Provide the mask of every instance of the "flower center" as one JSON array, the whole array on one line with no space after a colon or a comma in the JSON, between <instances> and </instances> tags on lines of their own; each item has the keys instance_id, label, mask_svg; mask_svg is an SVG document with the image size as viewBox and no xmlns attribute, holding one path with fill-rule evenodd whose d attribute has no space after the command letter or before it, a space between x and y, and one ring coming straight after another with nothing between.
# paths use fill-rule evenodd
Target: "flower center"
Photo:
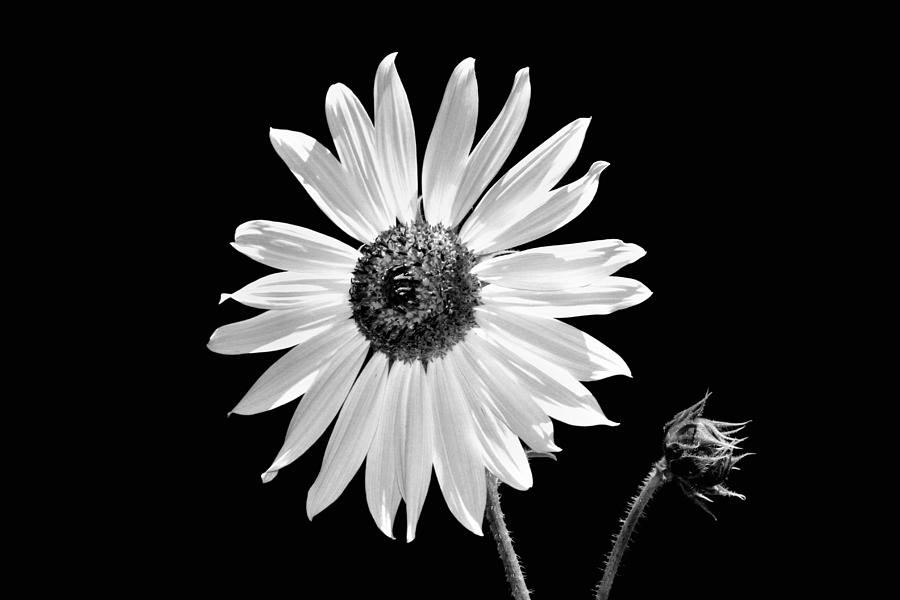
<instances>
[{"instance_id":1,"label":"flower center","mask_svg":"<svg viewBox=\"0 0 900 600\"><path fill-rule=\"evenodd\" d=\"M470 272L475 260L474 254L462 245L456 235L442 225L414 224L399 224L381 233L373 242L362 247L361 256L354 268L350 291L353 315L359 329L375 349L392 359L410 362L417 359L424 362L440 357L462 339L475 322L473 309L480 303L481 282Z\"/></svg>"}]
</instances>

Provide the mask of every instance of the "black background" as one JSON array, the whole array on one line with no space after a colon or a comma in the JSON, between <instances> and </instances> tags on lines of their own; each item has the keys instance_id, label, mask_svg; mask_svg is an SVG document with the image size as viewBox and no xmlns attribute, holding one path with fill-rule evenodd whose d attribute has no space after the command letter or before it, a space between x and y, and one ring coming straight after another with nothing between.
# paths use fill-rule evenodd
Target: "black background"
<instances>
[{"instance_id":1,"label":"black background","mask_svg":"<svg viewBox=\"0 0 900 600\"><path fill-rule=\"evenodd\" d=\"M519 67L531 67L532 99L525 127L506 168L574 118L593 116L581 154L562 184L582 176L594 160L610 161L592 205L573 222L531 246L615 238L642 245L648 255L620 273L643 281L655 294L641 305L609 315L568 320L622 354L635 375L587 384L617 428L579 428L557 423L555 440L563 449L557 461L533 460L535 486L525 493L502 487L503 507L535 598L589 598L628 500L661 452L662 424L711 389L707 417L733 421L752 420L745 448L756 453L730 481L748 500L721 499L712 506L716 522L670 488L653 500L627 554L613 590L613 598L694 598L700 589L748 598L769 587L779 568L772 560L773 511L783 491L767 473L783 460L769 445L778 426L779 374L792 360L778 309L786 290L772 278L781 258L787 217L797 209L775 164L784 144L773 133L792 73L780 64L764 37L728 31L602 39L612 24L574 36L558 32L501 44L505 32L441 42L420 35L359 38L345 45L335 30L329 43L296 31L296 23L272 22L262 42L237 35L204 36L156 73L154 96L167 117L162 153L155 168L165 173L157 207L159 268L173 292L155 296L168 317L148 389L162 383L168 390L152 409L160 419L145 480L137 483L141 508L140 564L149 584L199 592L246 592L263 597L287 594L299 598L378 596L397 598L457 597L504 598L507 585L492 540L468 533L450 514L433 479L414 543L405 544L402 506L395 525L396 542L379 533L367 511L361 471L335 503L310 522L305 515L305 496L318 471L326 442L324 438L267 486L258 479L280 446L295 403L255 417L224 416L279 353L221 357L204 348L213 329L257 312L218 298L271 271L229 248L235 227L252 218L299 224L353 243L319 211L269 145L268 127L301 131L331 146L323 106L329 84L346 83L371 111L374 73L381 58L394 50L416 123L419 164L449 75L458 61L473 55L479 84L479 138L500 110Z\"/></svg>"}]
</instances>

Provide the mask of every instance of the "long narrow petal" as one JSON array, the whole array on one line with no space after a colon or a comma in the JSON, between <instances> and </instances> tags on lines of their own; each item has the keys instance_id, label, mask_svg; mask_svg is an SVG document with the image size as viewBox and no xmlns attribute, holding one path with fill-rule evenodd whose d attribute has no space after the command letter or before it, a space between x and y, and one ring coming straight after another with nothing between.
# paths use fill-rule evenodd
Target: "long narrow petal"
<instances>
[{"instance_id":1,"label":"long narrow petal","mask_svg":"<svg viewBox=\"0 0 900 600\"><path fill-rule=\"evenodd\" d=\"M476 321L492 342L502 345L513 351L523 347L543 358L568 370L573 376L582 381L598 380L615 375L631 375L628 367L619 355L590 335L570 325L554 319L523 314L496 306L483 305L476 308Z\"/></svg>"},{"instance_id":2,"label":"long narrow petal","mask_svg":"<svg viewBox=\"0 0 900 600\"><path fill-rule=\"evenodd\" d=\"M368 205L367 199L349 174L334 157L326 147L307 135L292 131L271 129L270 138L276 151L322 211L347 234L365 243L371 242L380 231Z\"/></svg>"},{"instance_id":3,"label":"long narrow petal","mask_svg":"<svg viewBox=\"0 0 900 600\"><path fill-rule=\"evenodd\" d=\"M262 476L264 482L270 481L277 475L277 471L299 458L322 434L340 410L355 380L370 344L358 333L348 340L323 367L295 411L288 428L287 438L272 464Z\"/></svg>"},{"instance_id":4,"label":"long narrow petal","mask_svg":"<svg viewBox=\"0 0 900 600\"><path fill-rule=\"evenodd\" d=\"M530 199L526 210L530 211L519 219L503 223L494 222L492 228L483 232L475 241L469 242L469 247L480 254L484 254L515 247L540 238L560 228L581 214L594 198L598 187L598 178L609 163L598 161L593 164L586 175L574 182L542 195L536 195Z\"/></svg>"},{"instance_id":5,"label":"long narrow petal","mask_svg":"<svg viewBox=\"0 0 900 600\"><path fill-rule=\"evenodd\" d=\"M364 209L371 215L372 223L378 231L383 231L394 224L394 210L392 204L386 201L382 188L375 156L374 125L356 95L343 84L334 84L329 89L326 96L326 117L341 163L365 198L367 205Z\"/></svg>"},{"instance_id":6,"label":"long narrow petal","mask_svg":"<svg viewBox=\"0 0 900 600\"><path fill-rule=\"evenodd\" d=\"M306 504L307 514L310 519L323 510L339 497L358 470L370 448L381 414L384 401L388 370L387 359L382 353L376 352L366 365L350 392L338 417L328 443L318 477L309 491Z\"/></svg>"},{"instance_id":7,"label":"long narrow petal","mask_svg":"<svg viewBox=\"0 0 900 600\"><path fill-rule=\"evenodd\" d=\"M652 293L646 286L634 279L610 276L590 285L571 289L543 291L515 289L511 289L492 284L484 287L481 292L482 298L486 305L495 305L526 314L546 317L563 318L591 315L603 315L638 304L649 298Z\"/></svg>"},{"instance_id":8,"label":"long narrow petal","mask_svg":"<svg viewBox=\"0 0 900 600\"><path fill-rule=\"evenodd\" d=\"M575 426L617 425L606 417L593 395L588 389L565 369L529 351L524 347L518 347L514 352L505 346L498 344L494 348L513 370L524 389L528 390L530 396L546 414L555 419Z\"/></svg>"},{"instance_id":9,"label":"long narrow petal","mask_svg":"<svg viewBox=\"0 0 900 600\"><path fill-rule=\"evenodd\" d=\"M331 237L303 227L284 223L262 220L256 220L243 223L236 229L233 247L242 253L268 266L278 269L295 272L313 279L332 279L347 280L360 255L355 249Z\"/></svg>"},{"instance_id":10,"label":"long narrow petal","mask_svg":"<svg viewBox=\"0 0 900 600\"><path fill-rule=\"evenodd\" d=\"M483 451L482 457L487 468L504 482L517 489L524 490L532 487L533 479L526 455L519 439L491 409L490 402L485 399L481 388L473 382L471 375L459 378L473 419L476 434ZM450 361L459 361L455 367L459 372L471 373L471 367L463 356L447 354Z\"/></svg>"},{"instance_id":11,"label":"long narrow petal","mask_svg":"<svg viewBox=\"0 0 900 600\"><path fill-rule=\"evenodd\" d=\"M600 240L587 242L534 248L520 252L498 256L482 261L471 270L480 280L509 288L529 290L559 290L579 287L595 283L647 254L640 246L624 243L620 240Z\"/></svg>"},{"instance_id":12,"label":"long narrow petal","mask_svg":"<svg viewBox=\"0 0 900 600\"><path fill-rule=\"evenodd\" d=\"M402 381L398 398L397 425L397 438L400 444L399 459L399 478L402 495L406 505L407 519L407 543L415 538L416 527L429 487L432 469L433 427L432 388L424 382L426 375L420 362L416 361L409 365L402 363L395 363L392 368L397 369Z\"/></svg>"},{"instance_id":13,"label":"long narrow petal","mask_svg":"<svg viewBox=\"0 0 900 600\"><path fill-rule=\"evenodd\" d=\"M468 57L456 67L447 85L439 111L427 145L423 164L422 181L425 217L430 224L442 223L449 226L451 222L451 213L464 173L475 132L478 108L477 84L474 71L474 59Z\"/></svg>"},{"instance_id":14,"label":"long narrow petal","mask_svg":"<svg viewBox=\"0 0 900 600\"><path fill-rule=\"evenodd\" d=\"M459 344L462 363L472 390L477 393L482 402L490 407L514 433L533 449L542 452L555 452L561 449L553 442L553 426L551 421L530 395L510 366L498 359L499 354L494 347L481 338L482 333L474 330Z\"/></svg>"},{"instance_id":15,"label":"long narrow petal","mask_svg":"<svg viewBox=\"0 0 900 600\"><path fill-rule=\"evenodd\" d=\"M375 144L380 172L380 178L387 201L393 202L394 213L399 221L406 223L415 219L418 187L417 154L414 124L407 96L394 63L397 52L387 56L379 65L376 76L374 95L375 133Z\"/></svg>"},{"instance_id":16,"label":"long narrow petal","mask_svg":"<svg viewBox=\"0 0 900 600\"><path fill-rule=\"evenodd\" d=\"M398 401L400 394L400 386L403 382L398 370L392 369L388 376L384 401L378 425L366 459L365 483L368 508L377 526L384 534L393 539L393 523L401 498L398 468L398 454L400 448L397 423Z\"/></svg>"},{"instance_id":17,"label":"long narrow petal","mask_svg":"<svg viewBox=\"0 0 900 600\"><path fill-rule=\"evenodd\" d=\"M482 522L486 499L485 465L482 459L482 451L475 433L473 420L463 397L459 379L462 375L445 357L429 364L428 378L434 378L434 469L446 503L457 520L473 533L482 535Z\"/></svg>"},{"instance_id":18,"label":"long narrow petal","mask_svg":"<svg viewBox=\"0 0 900 600\"><path fill-rule=\"evenodd\" d=\"M545 196L567 171L577 157L591 119L577 119L563 128L533 151L513 167L488 190L460 231L460 240L476 252L481 251L481 246L494 238L497 231L522 218L534 210L536 202Z\"/></svg>"},{"instance_id":19,"label":"long narrow petal","mask_svg":"<svg viewBox=\"0 0 900 600\"><path fill-rule=\"evenodd\" d=\"M208 348L216 353L232 355L282 350L308 341L335 327L338 321L348 319L351 315L350 304L341 303L336 305L326 304L308 308L288 310L271 310L246 320L229 324L216 329L208 342Z\"/></svg>"},{"instance_id":20,"label":"long narrow petal","mask_svg":"<svg viewBox=\"0 0 900 600\"><path fill-rule=\"evenodd\" d=\"M308 391L321 371L323 365L329 361L335 352L358 334L354 320L339 320L332 329L323 331L318 335L298 345L269 367L245 395L232 412L245 415L255 414L281 406L295 399Z\"/></svg>"},{"instance_id":21,"label":"long narrow petal","mask_svg":"<svg viewBox=\"0 0 900 600\"><path fill-rule=\"evenodd\" d=\"M297 346L279 359L261 375L231 412L241 415L252 415L281 406L306 393L315 381L323 365L328 362L337 350L358 334L355 321L349 320L337 321L332 329L323 331L318 335Z\"/></svg>"},{"instance_id":22,"label":"long narrow petal","mask_svg":"<svg viewBox=\"0 0 900 600\"><path fill-rule=\"evenodd\" d=\"M459 224L497 173L511 152L522 130L529 106L531 89L528 68L523 68L516 75L512 90L503 108L495 121L481 139L469 157L463 178L454 202L452 213L452 226Z\"/></svg>"},{"instance_id":23,"label":"long narrow petal","mask_svg":"<svg viewBox=\"0 0 900 600\"><path fill-rule=\"evenodd\" d=\"M350 272L347 273L346 280L332 279L310 279L303 275L288 271L271 274L263 277L230 294L222 294L220 303L230 298L247 306L269 310L285 310L301 308L313 308L323 305L336 305L349 302Z\"/></svg>"}]
</instances>

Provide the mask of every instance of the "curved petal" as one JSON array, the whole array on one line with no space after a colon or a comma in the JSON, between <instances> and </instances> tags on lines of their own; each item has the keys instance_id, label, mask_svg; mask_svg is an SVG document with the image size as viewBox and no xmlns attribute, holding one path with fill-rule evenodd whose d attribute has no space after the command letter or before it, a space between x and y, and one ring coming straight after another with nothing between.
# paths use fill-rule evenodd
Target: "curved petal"
<instances>
[{"instance_id":1,"label":"curved petal","mask_svg":"<svg viewBox=\"0 0 900 600\"><path fill-rule=\"evenodd\" d=\"M346 280L330 279L308 279L305 275L287 271L270 274L250 283L233 293L221 295L220 303L230 298L247 306L269 310L310 309L323 305L337 306L349 302L350 279L352 274L348 272Z\"/></svg>"},{"instance_id":2,"label":"curved petal","mask_svg":"<svg viewBox=\"0 0 900 600\"><path fill-rule=\"evenodd\" d=\"M432 468L432 450L434 441L431 387L424 382L426 376L421 363L416 361L411 364L399 362L392 366L397 370L400 381L398 385L397 438L399 442L398 465L401 493L406 505L407 517L407 543L415 538L416 527L430 484Z\"/></svg>"},{"instance_id":3,"label":"curved petal","mask_svg":"<svg viewBox=\"0 0 900 600\"><path fill-rule=\"evenodd\" d=\"M527 457L519 439L497 416L491 408L491 403L485 400L481 389L474 385L470 376L460 378L474 423L476 435L483 450L482 458L487 468L504 482L517 489L524 490L532 487L533 479ZM447 358L452 361L462 359L455 367L458 372L471 373L471 367L463 357L448 354Z\"/></svg>"},{"instance_id":4,"label":"curved petal","mask_svg":"<svg viewBox=\"0 0 900 600\"><path fill-rule=\"evenodd\" d=\"M498 306L521 313L543 317L564 318L591 315L603 315L638 304L649 298L652 293L646 286L634 279L612 276L606 277L591 285L571 289L543 291L511 289L492 284L484 287L481 291L482 299L486 305Z\"/></svg>"},{"instance_id":5,"label":"curved petal","mask_svg":"<svg viewBox=\"0 0 900 600\"><path fill-rule=\"evenodd\" d=\"M272 464L262 476L263 482L271 481L280 469L288 465L298 458L318 439L335 417L342 406L356 378L370 344L358 333L341 346L322 369L296 409L288 428L286 439Z\"/></svg>"},{"instance_id":6,"label":"curved petal","mask_svg":"<svg viewBox=\"0 0 900 600\"><path fill-rule=\"evenodd\" d=\"M559 290L579 287L595 283L645 255L645 251L635 244L627 244L619 240L598 240L579 243L534 248L520 252L498 256L480 262L470 271L481 280L508 288L528 290Z\"/></svg>"},{"instance_id":7,"label":"curved petal","mask_svg":"<svg viewBox=\"0 0 900 600\"><path fill-rule=\"evenodd\" d=\"M451 213L463 176L474 137L477 118L478 104L477 84L474 71L474 59L468 57L456 67L447 85L439 111L427 145L423 165L422 178L425 218L431 224L442 223L449 226L451 222Z\"/></svg>"},{"instance_id":8,"label":"curved petal","mask_svg":"<svg viewBox=\"0 0 900 600\"><path fill-rule=\"evenodd\" d=\"M374 127L362 104L353 92L343 84L338 83L331 86L326 94L326 115L329 127L342 165L356 186L362 193L366 203L362 209L367 210L377 231L383 231L395 223L393 204L386 201L382 188L375 156Z\"/></svg>"},{"instance_id":9,"label":"curved petal","mask_svg":"<svg viewBox=\"0 0 900 600\"><path fill-rule=\"evenodd\" d=\"M460 379L463 375L457 369L454 362L446 360L453 350L444 357L430 363L427 378L433 384L434 401L433 406L434 428L434 469L446 503L458 521L475 534L483 535L481 526L486 500L485 466L482 457L482 451L475 433L473 421L462 395Z\"/></svg>"},{"instance_id":10,"label":"curved petal","mask_svg":"<svg viewBox=\"0 0 900 600\"><path fill-rule=\"evenodd\" d=\"M407 223L416 219L417 192L418 188L417 151L414 124L407 96L394 63L397 53L388 54L377 69L374 94L375 140L380 178L387 201L393 202L394 214L399 221Z\"/></svg>"},{"instance_id":11,"label":"curved petal","mask_svg":"<svg viewBox=\"0 0 900 600\"><path fill-rule=\"evenodd\" d=\"M565 369L544 359L522 347L517 348L514 353L506 347L498 344L493 347L511 367L522 387L528 390L530 396L546 414L555 419L575 426L618 425L606 417L593 395L588 389Z\"/></svg>"},{"instance_id":12,"label":"curved petal","mask_svg":"<svg viewBox=\"0 0 900 600\"><path fill-rule=\"evenodd\" d=\"M492 231L484 233L470 248L479 253L484 254L515 247L540 238L560 228L581 214L594 198L597 190L599 176L609 164L599 160L591 166L587 174L578 180L555 190L547 194L536 196L529 202L529 213L518 220L503 224L494 222L495 227Z\"/></svg>"},{"instance_id":13,"label":"curved petal","mask_svg":"<svg viewBox=\"0 0 900 600\"><path fill-rule=\"evenodd\" d=\"M327 148L305 134L286 130L270 129L270 138L276 151L322 211L347 234L365 243L371 242L380 231L365 197L347 172L333 156Z\"/></svg>"},{"instance_id":14,"label":"curved petal","mask_svg":"<svg viewBox=\"0 0 900 600\"><path fill-rule=\"evenodd\" d=\"M307 498L307 515L311 519L337 499L358 470L368 452L381 416L384 401L388 370L387 360L384 354L375 352L354 384L338 417L328 443L318 477L310 489Z\"/></svg>"},{"instance_id":15,"label":"curved petal","mask_svg":"<svg viewBox=\"0 0 900 600\"><path fill-rule=\"evenodd\" d=\"M543 358L568 370L573 376L582 381L598 380L615 375L630 375L629 369L620 356L590 335L572 326L555 319L522 314L499 307L483 305L476 308L476 320L486 336L493 342L515 352L523 347Z\"/></svg>"},{"instance_id":16,"label":"curved petal","mask_svg":"<svg viewBox=\"0 0 900 600\"><path fill-rule=\"evenodd\" d=\"M531 89L528 68L523 68L516 75L512 90L500 114L479 142L469 157L451 213L451 223L454 227L459 224L497 173L511 152L523 127L529 106Z\"/></svg>"},{"instance_id":17,"label":"curved petal","mask_svg":"<svg viewBox=\"0 0 900 600\"><path fill-rule=\"evenodd\" d=\"M208 343L208 348L216 353L232 355L272 351L285 349L303 343L332 329L338 321L348 319L351 315L350 304L327 304L302 309L286 310L271 310L246 320L225 325L215 330Z\"/></svg>"},{"instance_id":18,"label":"curved petal","mask_svg":"<svg viewBox=\"0 0 900 600\"><path fill-rule=\"evenodd\" d=\"M311 278L349 280L349 275L360 256L355 249L331 237L309 229L290 224L261 220L245 222L236 229L233 247L245 255L273 268L294 272Z\"/></svg>"},{"instance_id":19,"label":"curved petal","mask_svg":"<svg viewBox=\"0 0 900 600\"><path fill-rule=\"evenodd\" d=\"M368 508L377 526L384 534L393 539L393 522L401 499L401 495L397 465L399 461L398 455L400 447L397 425L398 401L402 379L398 370L392 369L388 376L384 401L378 426L366 459L365 483Z\"/></svg>"},{"instance_id":20,"label":"curved petal","mask_svg":"<svg viewBox=\"0 0 900 600\"><path fill-rule=\"evenodd\" d=\"M497 233L532 212L538 203L565 174L578 155L591 119L585 118L576 120L563 128L514 166L488 190L460 231L460 240L474 251L481 252L484 246L495 238Z\"/></svg>"},{"instance_id":21,"label":"curved petal","mask_svg":"<svg viewBox=\"0 0 900 600\"><path fill-rule=\"evenodd\" d=\"M462 364L467 375L470 387L482 403L490 407L514 433L533 449L542 452L555 452L561 450L553 441L553 426L551 421L532 398L523 392L523 388L515 374L500 358L494 347L480 337L484 333L474 330L459 344Z\"/></svg>"},{"instance_id":22,"label":"curved petal","mask_svg":"<svg viewBox=\"0 0 900 600\"><path fill-rule=\"evenodd\" d=\"M245 395L232 412L245 415L255 414L281 406L307 392L315 381L322 368L341 347L359 335L353 320L338 321L331 329L321 332L316 336L298 345L269 367Z\"/></svg>"}]
</instances>

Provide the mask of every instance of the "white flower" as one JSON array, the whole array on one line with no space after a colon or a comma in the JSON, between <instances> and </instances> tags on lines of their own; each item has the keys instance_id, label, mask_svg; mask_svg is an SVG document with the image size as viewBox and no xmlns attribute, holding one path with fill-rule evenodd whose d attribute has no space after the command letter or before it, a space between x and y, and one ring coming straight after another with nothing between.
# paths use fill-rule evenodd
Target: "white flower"
<instances>
[{"instance_id":1,"label":"white flower","mask_svg":"<svg viewBox=\"0 0 900 600\"><path fill-rule=\"evenodd\" d=\"M379 528L389 537L401 498L407 510L407 540L413 540L433 469L450 510L465 527L480 535L486 496L485 468L517 490L532 486L532 475L521 440L534 451L557 452L550 417L579 426L611 424L582 382L630 374L622 358L599 341L556 318L608 313L644 301L651 293L640 282L612 274L645 254L639 246L610 239L536 248L516 253L499 252L542 237L574 219L590 204L606 162L595 162L579 180L553 190L578 155L590 119L578 119L556 133L487 188L510 153L523 125L531 96L528 69L518 71L509 98L491 127L472 150L478 102L473 58L462 61L451 75L425 154L419 197L414 124L392 54L381 62L375 79L374 125L357 97L341 83L329 88L325 110L338 155L303 133L272 129L273 146L318 206L345 232L363 244L360 249L300 226L256 220L237 227L234 248L278 271L224 297L267 311L256 317L216 329L208 348L225 355L290 349L264 373L233 411L251 415L283 405L303 395L291 420L284 445L262 479L268 481L307 450L337 416L318 477L307 495L307 513L311 519L339 496L365 459L368 506Z\"/></svg>"}]
</instances>

